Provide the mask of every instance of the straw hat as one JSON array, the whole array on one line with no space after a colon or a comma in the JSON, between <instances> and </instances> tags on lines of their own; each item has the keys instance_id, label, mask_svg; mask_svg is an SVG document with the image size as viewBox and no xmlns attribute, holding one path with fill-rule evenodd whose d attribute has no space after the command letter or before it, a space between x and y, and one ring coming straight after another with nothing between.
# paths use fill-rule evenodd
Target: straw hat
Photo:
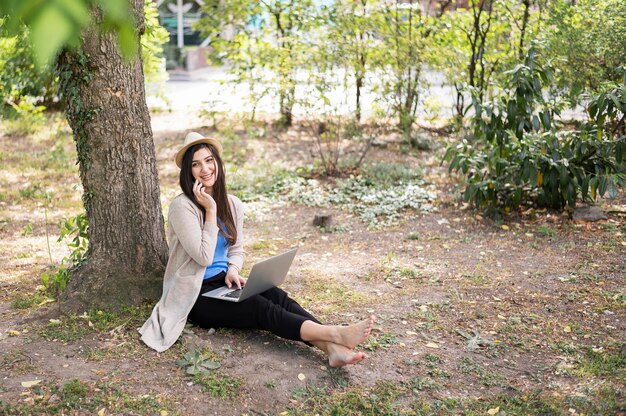
<instances>
[{"instance_id":1,"label":"straw hat","mask_svg":"<svg viewBox=\"0 0 626 416\"><path fill-rule=\"evenodd\" d=\"M212 145L217 151L219 157L221 158L222 153L223 149L221 143L217 139L205 137L199 133L195 132L191 132L186 135L183 144L176 154L175 159L177 166L180 168L182 164L183 157L188 148L194 145L201 143L206 143Z\"/></svg>"}]
</instances>

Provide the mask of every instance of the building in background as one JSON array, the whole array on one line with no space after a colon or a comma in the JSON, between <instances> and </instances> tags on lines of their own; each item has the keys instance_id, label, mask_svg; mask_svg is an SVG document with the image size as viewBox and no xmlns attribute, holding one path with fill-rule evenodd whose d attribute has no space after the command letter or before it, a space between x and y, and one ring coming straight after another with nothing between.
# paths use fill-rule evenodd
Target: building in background
<instances>
[{"instance_id":1,"label":"building in background","mask_svg":"<svg viewBox=\"0 0 626 416\"><path fill-rule=\"evenodd\" d=\"M208 66L209 39L201 36L197 31L193 30L193 25L202 15L201 8L204 4L204 0L154 0L158 8L160 24L170 33L170 43L164 46L167 70L190 71Z\"/></svg>"}]
</instances>

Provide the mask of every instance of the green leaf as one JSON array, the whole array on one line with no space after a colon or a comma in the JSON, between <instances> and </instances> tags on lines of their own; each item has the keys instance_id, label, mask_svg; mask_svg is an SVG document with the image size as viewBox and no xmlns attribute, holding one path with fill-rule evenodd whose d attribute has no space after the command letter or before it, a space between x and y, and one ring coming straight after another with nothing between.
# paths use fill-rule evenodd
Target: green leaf
<instances>
[{"instance_id":1,"label":"green leaf","mask_svg":"<svg viewBox=\"0 0 626 416\"><path fill-rule=\"evenodd\" d=\"M137 53L138 47L137 37L135 29L131 24L127 23L120 27L118 33L117 31L118 42L122 56L126 59L130 59Z\"/></svg>"},{"instance_id":2,"label":"green leaf","mask_svg":"<svg viewBox=\"0 0 626 416\"><path fill-rule=\"evenodd\" d=\"M209 360L202 362L201 367L211 370L217 369L221 367L221 363L214 361L207 361Z\"/></svg>"},{"instance_id":3,"label":"green leaf","mask_svg":"<svg viewBox=\"0 0 626 416\"><path fill-rule=\"evenodd\" d=\"M58 52L61 48L69 39L72 33L75 29L72 24L62 12L57 8L55 3L48 2L44 5L36 18L32 21L30 36L34 49L36 62L38 66L42 67L52 62Z\"/></svg>"},{"instance_id":4,"label":"green leaf","mask_svg":"<svg viewBox=\"0 0 626 416\"><path fill-rule=\"evenodd\" d=\"M533 129L538 132L540 128L540 123L539 118L537 115L533 115L532 118Z\"/></svg>"}]
</instances>

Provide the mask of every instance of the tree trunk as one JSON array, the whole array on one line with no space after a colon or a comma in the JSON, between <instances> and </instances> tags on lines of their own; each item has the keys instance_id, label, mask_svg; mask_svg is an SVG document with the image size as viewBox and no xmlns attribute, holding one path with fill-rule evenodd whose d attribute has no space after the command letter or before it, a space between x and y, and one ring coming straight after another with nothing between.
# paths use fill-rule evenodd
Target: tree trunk
<instances>
[{"instance_id":1,"label":"tree trunk","mask_svg":"<svg viewBox=\"0 0 626 416\"><path fill-rule=\"evenodd\" d=\"M160 201L160 189L149 114L145 99L141 55L139 51L128 63L120 56L114 37L93 29L84 34L82 50L78 52L64 52L60 58L62 89L67 101L67 115L77 145L80 176L84 191L83 199L89 226L89 245L87 261L71 273L71 279L60 303L63 311L78 311L93 307L116 310L126 305L134 305L146 299L156 299L161 293L163 273L167 258L164 224ZM139 34L143 32L143 0L133 0L132 4L139 23ZM95 22L99 21L99 12L94 10Z\"/></svg>"}]
</instances>

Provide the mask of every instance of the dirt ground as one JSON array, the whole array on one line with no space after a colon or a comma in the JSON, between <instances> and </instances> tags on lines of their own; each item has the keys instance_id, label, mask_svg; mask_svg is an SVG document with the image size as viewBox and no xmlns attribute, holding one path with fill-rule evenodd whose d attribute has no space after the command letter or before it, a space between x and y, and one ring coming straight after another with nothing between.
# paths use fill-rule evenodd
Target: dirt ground
<instances>
[{"instance_id":1,"label":"dirt ground","mask_svg":"<svg viewBox=\"0 0 626 416\"><path fill-rule=\"evenodd\" d=\"M426 182L436 184L438 195L435 213L406 212L400 225L384 230L370 230L357 216L336 207L317 208L285 202L246 222L247 264L297 244L299 252L284 288L323 321L338 324L354 322L372 313L378 318L371 338L360 348L369 355L361 364L331 370L322 354L305 345L284 341L264 332L218 329L214 332L190 326L174 347L159 355L140 343L136 329L148 315L152 305L145 305L121 317L90 310L82 316L56 316L56 305L42 297L30 305L43 272L68 254L63 242L56 242L58 230L53 224L80 211L80 189L72 162L72 144L65 126L55 137L37 136L15 137L1 134L0 258L4 266L0 274L0 414L178 414L183 415L370 414L624 414L626 286L626 196L622 190L616 199L599 201L609 218L594 223L573 222L566 213L532 210L510 213L497 223L457 201L457 182L439 164L440 149L400 153L395 145L373 148L369 160L401 160L411 166L423 166ZM311 163L310 142L298 135L246 138L244 161L250 167L257 161ZM182 134L155 137L164 203L176 193L176 174L170 162ZM222 366L202 381L186 374L176 363L187 351L200 350ZM314 215L327 212L345 231L325 232L312 225ZM45 181L39 191L53 193L49 205L32 188L39 178ZM47 157L55 142L61 150L58 162Z\"/></svg>"}]
</instances>

